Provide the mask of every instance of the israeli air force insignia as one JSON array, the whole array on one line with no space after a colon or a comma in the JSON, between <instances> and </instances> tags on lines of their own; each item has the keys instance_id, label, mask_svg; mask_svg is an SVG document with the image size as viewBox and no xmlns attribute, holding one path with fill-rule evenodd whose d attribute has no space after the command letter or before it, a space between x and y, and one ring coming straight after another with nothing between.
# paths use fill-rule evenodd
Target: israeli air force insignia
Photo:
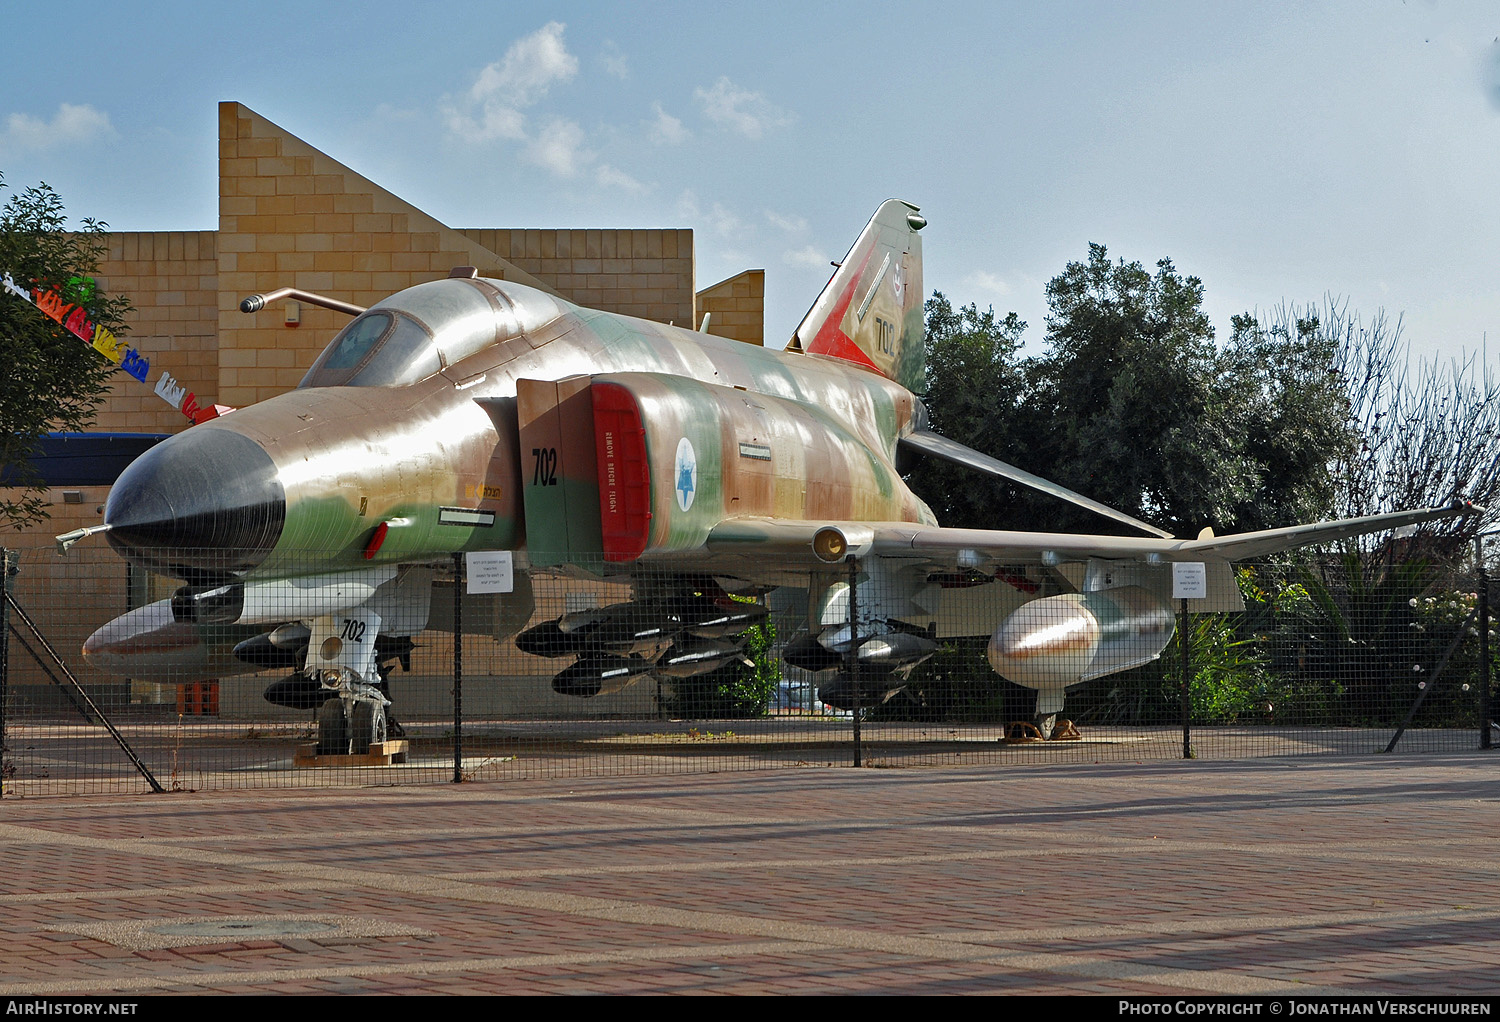
<instances>
[{"instance_id":1,"label":"israeli air force insignia","mask_svg":"<svg viewBox=\"0 0 1500 1022\"><path fill-rule=\"evenodd\" d=\"M684 436L679 442L676 453L674 474L677 499L680 509L685 512L691 508L695 497L697 481L697 468L695 452L691 442Z\"/></svg>"}]
</instances>

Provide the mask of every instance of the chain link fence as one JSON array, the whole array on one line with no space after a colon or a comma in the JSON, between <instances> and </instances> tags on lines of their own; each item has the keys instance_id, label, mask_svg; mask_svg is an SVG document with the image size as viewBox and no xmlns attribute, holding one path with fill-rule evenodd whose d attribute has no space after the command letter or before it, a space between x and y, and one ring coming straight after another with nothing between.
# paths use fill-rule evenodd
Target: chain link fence
<instances>
[{"instance_id":1,"label":"chain link fence","mask_svg":"<svg viewBox=\"0 0 1500 1022\"><path fill-rule=\"evenodd\" d=\"M1295 559L1218 568L1217 591L1185 600L1172 598L1170 564L1115 578L1031 565L935 574L922 569L830 564L769 592L727 592L715 578L643 573L620 583L517 568L507 581L460 559L419 566L318 568L283 554L258 583L203 554L158 575L130 566L103 545L80 544L65 558L37 551L6 554L0 677L1 796L306 785L389 784L829 765L1023 764L1464 751L1490 747L1489 683L1494 655L1484 575L1410 557L1303 553Z\"/></svg>"}]
</instances>

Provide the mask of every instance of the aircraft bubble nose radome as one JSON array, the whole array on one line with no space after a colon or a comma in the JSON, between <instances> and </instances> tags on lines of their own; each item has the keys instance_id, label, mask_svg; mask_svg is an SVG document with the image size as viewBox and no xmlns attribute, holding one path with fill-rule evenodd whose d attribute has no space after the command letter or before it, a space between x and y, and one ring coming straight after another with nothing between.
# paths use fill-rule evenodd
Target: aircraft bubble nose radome
<instances>
[{"instance_id":1,"label":"aircraft bubble nose radome","mask_svg":"<svg viewBox=\"0 0 1500 1022\"><path fill-rule=\"evenodd\" d=\"M263 561L278 541L285 521L286 499L275 464L263 446L235 431L204 424L170 438L146 451L126 468L112 488L105 509L108 542L125 558L143 567L181 577L192 571L226 572L245 571Z\"/></svg>"}]
</instances>

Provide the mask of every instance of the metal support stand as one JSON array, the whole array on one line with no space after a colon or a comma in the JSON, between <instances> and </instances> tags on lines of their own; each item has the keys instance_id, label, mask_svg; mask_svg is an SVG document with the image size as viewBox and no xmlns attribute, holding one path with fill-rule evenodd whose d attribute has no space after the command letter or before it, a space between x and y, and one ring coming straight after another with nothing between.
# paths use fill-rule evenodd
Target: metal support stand
<instances>
[{"instance_id":1,"label":"metal support stand","mask_svg":"<svg viewBox=\"0 0 1500 1022\"><path fill-rule=\"evenodd\" d=\"M1477 606L1463 621L1436 668L1426 682L1405 718L1383 751L1387 753L1392 752L1408 728L1429 693L1435 689L1437 682L1454 654L1462 644L1470 628L1479 616L1479 610Z\"/></svg>"},{"instance_id":2,"label":"metal support stand","mask_svg":"<svg viewBox=\"0 0 1500 1022\"><path fill-rule=\"evenodd\" d=\"M861 715L862 711L858 666L859 635L857 613L857 596L858 562L851 554L847 559L849 570L849 606L850 644L846 653L846 670L850 679L853 693L853 754L855 767L862 767Z\"/></svg>"},{"instance_id":3,"label":"metal support stand","mask_svg":"<svg viewBox=\"0 0 1500 1022\"><path fill-rule=\"evenodd\" d=\"M91 714L89 708L79 699L62 679L53 671L46 658L31 645L11 621L8 625L8 632L19 643L20 647L40 668L47 677L58 689L71 706L75 709L86 724L100 723L95 715Z\"/></svg>"},{"instance_id":4,"label":"metal support stand","mask_svg":"<svg viewBox=\"0 0 1500 1022\"><path fill-rule=\"evenodd\" d=\"M42 648L72 686L77 696L94 716L106 729L141 775L145 778L153 792L160 793L165 791L123 736L96 704L24 610L14 599L7 586L1 593L4 603L22 621Z\"/></svg>"},{"instance_id":5,"label":"metal support stand","mask_svg":"<svg viewBox=\"0 0 1500 1022\"><path fill-rule=\"evenodd\" d=\"M453 605L454 637L453 660L453 694L454 714L453 737L453 783L463 782L462 767L462 715L461 702L462 680L462 640L463 634L462 611L462 588L463 584L462 553L453 553L454 586Z\"/></svg>"},{"instance_id":6,"label":"metal support stand","mask_svg":"<svg viewBox=\"0 0 1500 1022\"><path fill-rule=\"evenodd\" d=\"M1190 730L1191 699L1190 694L1190 638L1188 600L1184 597L1180 602L1179 640L1181 649L1181 710L1183 737L1183 759L1196 759L1191 743Z\"/></svg>"}]
</instances>

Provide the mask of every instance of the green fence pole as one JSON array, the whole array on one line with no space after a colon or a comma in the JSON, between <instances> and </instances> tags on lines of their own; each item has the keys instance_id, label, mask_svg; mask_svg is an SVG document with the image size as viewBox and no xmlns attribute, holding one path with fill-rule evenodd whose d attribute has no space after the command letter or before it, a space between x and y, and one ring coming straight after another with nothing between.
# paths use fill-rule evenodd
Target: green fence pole
<instances>
[{"instance_id":1,"label":"green fence pole","mask_svg":"<svg viewBox=\"0 0 1500 1022\"><path fill-rule=\"evenodd\" d=\"M1191 743L1190 728L1191 701L1190 694L1190 640L1188 602L1184 597L1180 602L1180 616L1179 635L1181 650L1181 707L1183 738L1183 759L1195 759Z\"/></svg>"},{"instance_id":2,"label":"green fence pole","mask_svg":"<svg viewBox=\"0 0 1500 1022\"><path fill-rule=\"evenodd\" d=\"M453 605L454 638L453 659L453 692L454 713L453 736L453 783L462 783L462 711L461 707L462 671L462 641L463 635L462 612L462 553L453 553L454 586Z\"/></svg>"},{"instance_id":3,"label":"green fence pole","mask_svg":"<svg viewBox=\"0 0 1500 1022\"><path fill-rule=\"evenodd\" d=\"M1475 537L1475 550L1478 579L1477 595L1478 599L1480 663L1479 670L1479 745L1482 750L1492 748L1491 723L1491 666L1489 637L1490 625L1488 576L1483 554L1483 537Z\"/></svg>"},{"instance_id":4,"label":"green fence pole","mask_svg":"<svg viewBox=\"0 0 1500 1022\"><path fill-rule=\"evenodd\" d=\"M9 624L8 593L11 557L10 552L0 546L0 797L3 797L6 777L6 765L5 754L8 750L6 726L6 710L8 698L8 674Z\"/></svg>"}]
</instances>

